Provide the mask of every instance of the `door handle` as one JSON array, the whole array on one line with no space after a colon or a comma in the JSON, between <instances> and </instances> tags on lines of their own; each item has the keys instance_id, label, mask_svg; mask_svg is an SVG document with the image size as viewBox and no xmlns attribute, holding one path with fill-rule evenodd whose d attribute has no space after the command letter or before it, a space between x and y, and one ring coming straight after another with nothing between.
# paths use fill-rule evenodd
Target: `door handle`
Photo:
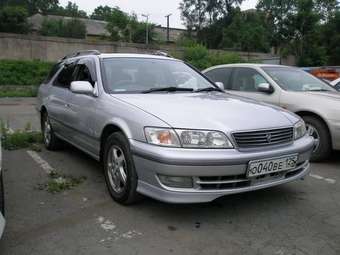
<instances>
[{"instance_id":1,"label":"door handle","mask_svg":"<svg viewBox=\"0 0 340 255\"><path fill-rule=\"evenodd\" d=\"M70 108L70 104L65 104L66 109L67 108Z\"/></svg>"}]
</instances>

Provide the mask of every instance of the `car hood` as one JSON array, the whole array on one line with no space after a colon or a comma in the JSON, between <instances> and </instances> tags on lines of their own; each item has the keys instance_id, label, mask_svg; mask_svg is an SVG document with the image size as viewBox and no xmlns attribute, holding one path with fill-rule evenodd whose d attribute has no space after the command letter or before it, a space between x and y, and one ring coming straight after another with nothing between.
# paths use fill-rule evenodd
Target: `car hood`
<instances>
[{"instance_id":1,"label":"car hood","mask_svg":"<svg viewBox=\"0 0 340 255\"><path fill-rule=\"evenodd\" d=\"M299 119L290 117L279 108L272 107L244 98L216 92L217 93L173 93L141 94L116 94L112 96L151 114L167 123L169 125L174 128L219 130L227 132L232 131L248 130L272 128L291 126Z\"/></svg>"}]
</instances>

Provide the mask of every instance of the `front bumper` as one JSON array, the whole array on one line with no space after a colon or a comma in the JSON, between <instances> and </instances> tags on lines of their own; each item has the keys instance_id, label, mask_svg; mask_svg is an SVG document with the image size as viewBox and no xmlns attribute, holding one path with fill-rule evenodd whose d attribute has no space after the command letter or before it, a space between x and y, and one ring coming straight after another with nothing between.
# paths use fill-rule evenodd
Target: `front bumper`
<instances>
[{"instance_id":1,"label":"front bumper","mask_svg":"<svg viewBox=\"0 0 340 255\"><path fill-rule=\"evenodd\" d=\"M289 145L273 148L262 148L257 150L239 151L235 149L215 150L170 148L160 147L140 142L134 140L130 140L130 144L139 181L137 191L143 194L161 201L175 203L193 203L208 202L225 195L250 191L274 186L302 178L309 173L309 159L314 146L314 139L308 136L306 136ZM277 174L248 179L246 173L249 161L283 156L293 154L299 154L298 163L295 169ZM194 184L193 188L172 188L164 185L159 181L158 174L170 176L179 176L192 177Z\"/></svg>"}]
</instances>

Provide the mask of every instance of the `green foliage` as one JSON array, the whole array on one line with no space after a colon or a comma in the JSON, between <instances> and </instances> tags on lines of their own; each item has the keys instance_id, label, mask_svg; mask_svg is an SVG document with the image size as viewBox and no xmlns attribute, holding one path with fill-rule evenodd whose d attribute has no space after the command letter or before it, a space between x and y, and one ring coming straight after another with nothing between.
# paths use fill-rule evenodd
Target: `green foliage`
<instances>
[{"instance_id":1,"label":"green foliage","mask_svg":"<svg viewBox=\"0 0 340 255\"><path fill-rule=\"evenodd\" d=\"M22 7L16 6L5 6L4 8L0 9L0 32L17 33L22 33L24 34L29 32L29 25L27 21L28 13L26 9Z\"/></svg>"},{"instance_id":2,"label":"green foliage","mask_svg":"<svg viewBox=\"0 0 340 255\"><path fill-rule=\"evenodd\" d=\"M28 14L31 15L38 13L47 14L49 10L50 10L57 7L60 1L56 0L2 0L4 3L4 5L15 6L19 6L27 10Z\"/></svg>"},{"instance_id":3,"label":"green foliage","mask_svg":"<svg viewBox=\"0 0 340 255\"><path fill-rule=\"evenodd\" d=\"M53 63L37 61L32 61L10 60L0 60L0 87L3 85L22 85L20 86L29 85L39 85L46 77L53 65Z\"/></svg>"},{"instance_id":4,"label":"green foliage","mask_svg":"<svg viewBox=\"0 0 340 255\"><path fill-rule=\"evenodd\" d=\"M232 48L250 52L253 51L268 52L270 47L269 42L269 36L268 31L265 26L266 25L263 18L259 13L255 12L242 12L238 11L238 12L234 14L231 24L223 30L223 38L221 44L222 48Z\"/></svg>"},{"instance_id":5,"label":"green foliage","mask_svg":"<svg viewBox=\"0 0 340 255\"><path fill-rule=\"evenodd\" d=\"M106 5L107 6L99 6L96 8L95 8L93 12L90 16L91 19L99 20L108 21L110 20L111 16L114 11L115 8L112 8Z\"/></svg>"},{"instance_id":6,"label":"green foliage","mask_svg":"<svg viewBox=\"0 0 340 255\"><path fill-rule=\"evenodd\" d=\"M86 37L86 27L83 21L79 20L80 19L62 20L44 19L43 23L42 21L42 26L40 31L41 35L48 36L52 36L65 37L83 39Z\"/></svg>"},{"instance_id":7,"label":"green foliage","mask_svg":"<svg viewBox=\"0 0 340 255\"><path fill-rule=\"evenodd\" d=\"M323 31L321 40L324 42L325 46L325 50L328 57L328 64L331 65L340 65L340 11L337 11L329 20L323 27Z\"/></svg>"},{"instance_id":8,"label":"green foliage","mask_svg":"<svg viewBox=\"0 0 340 255\"><path fill-rule=\"evenodd\" d=\"M207 48L202 45L198 44L195 45L190 47L185 47L184 50L183 56L183 60L191 64L197 68L201 70L202 70L215 65L225 64L238 63L242 62L242 61L239 55L235 53L219 52L213 52L215 53L210 52Z\"/></svg>"},{"instance_id":9,"label":"green foliage","mask_svg":"<svg viewBox=\"0 0 340 255\"><path fill-rule=\"evenodd\" d=\"M38 184L37 187L40 190L45 190L49 192L54 194L62 192L68 190L70 190L78 186L84 182L87 178L83 176L81 177L74 177L70 175L66 175L54 170L49 173L49 180L44 184Z\"/></svg>"},{"instance_id":10,"label":"green foliage","mask_svg":"<svg viewBox=\"0 0 340 255\"><path fill-rule=\"evenodd\" d=\"M40 132L15 131L14 133L9 133L3 126L2 128L2 138L1 136L2 141L2 145L5 150L16 150L25 148L29 148L32 144L41 143L42 143L42 136Z\"/></svg>"},{"instance_id":11,"label":"green foliage","mask_svg":"<svg viewBox=\"0 0 340 255\"><path fill-rule=\"evenodd\" d=\"M125 41L137 43L145 43L146 37L146 30L147 24L143 22L139 22L136 14L130 15L122 11L117 7L111 9L111 14L107 18L108 23L107 28L111 36L110 36L112 41ZM154 24L148 24L149 34L148 39L151 44L154 40L155 36L154 29Z\"/></svg>"},{"instance_id":12,"label":"green foliage","mask_svg":"<svg viewBox=\"0 0 340 255\"><path fill-rule=\"evenodd\" d=\"M47 14L51 14L55 15L71 17L76 18L88 18L87 13L84 11L79 9L79 8L77 4L70 1L69 0L67 4L65 7L59 6L61 5L56 5L47 10Z\"/></svg>"},{"instance_id":13,"label":"green foliage","mask_svg":"<svg viewBox=\"0 0 340 255\"><path fill-rule=\"evenodd\" d=\"M0 98L5 97L36 97L38 88L37 86L0 86Z\"/></svg>"}]
</instances>

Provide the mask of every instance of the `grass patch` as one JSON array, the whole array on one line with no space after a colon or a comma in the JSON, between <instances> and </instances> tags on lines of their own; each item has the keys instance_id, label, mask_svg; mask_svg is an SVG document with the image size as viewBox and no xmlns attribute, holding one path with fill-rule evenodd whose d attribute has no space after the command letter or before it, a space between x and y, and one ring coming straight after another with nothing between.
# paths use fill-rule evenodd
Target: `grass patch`
<instances>
[{"instance_id":1,"label":"grass patch","mask_svg":"<svg viewBox=\"0 0 340 255\"><path fill-rule=\"evenodd\" d=\"M0 98L3 97L36 97L37 95L38 86L0 86Z\"/></svg>"},{"instance_id":2,"label":"grass patch","mask_svg":"<svg viewBox=\"0 0 340 255\"><path fill-rule=\"evenodd\" d=\"M2 147L6 150L14 150L26 148L30 148L33 150L37 151L41 150L41 146L39 144L43 143L43 138L41 132L30 131L31 126L30 122L26 124L25 130L21 131L22 130L11 132L9 132L4 123L1 120L0 125L0 132L2 144Z\"/></svg>"},{"instance_id":3,"label":"grass patch","mask_svg":"<svg viewBox=\"0 0 340 255\"><path fill-rule=\"evenodd\" d=\"M0 86L5 85L20 85L22 86L33 85L37 86L46 78L54 63L39 61L35 60L35 61L11 60L0 60Z\"/></svg>"},{"instance_id":4,"label":"grass patch","mask_svg":"<svg viewBox=\"0 0 340 255\"><path fill-rule=\"evenodd\" d=\"M70 190L78 186L84 182L87 178L83 176L78 178L73 176L69 175L62 174L57 171L53 171L49 173L49 180L44 184L38 184L38 189L41 190L45 190L49 192L54 194L62 192L68 190Z\"/></svg>"}]
</instances>

